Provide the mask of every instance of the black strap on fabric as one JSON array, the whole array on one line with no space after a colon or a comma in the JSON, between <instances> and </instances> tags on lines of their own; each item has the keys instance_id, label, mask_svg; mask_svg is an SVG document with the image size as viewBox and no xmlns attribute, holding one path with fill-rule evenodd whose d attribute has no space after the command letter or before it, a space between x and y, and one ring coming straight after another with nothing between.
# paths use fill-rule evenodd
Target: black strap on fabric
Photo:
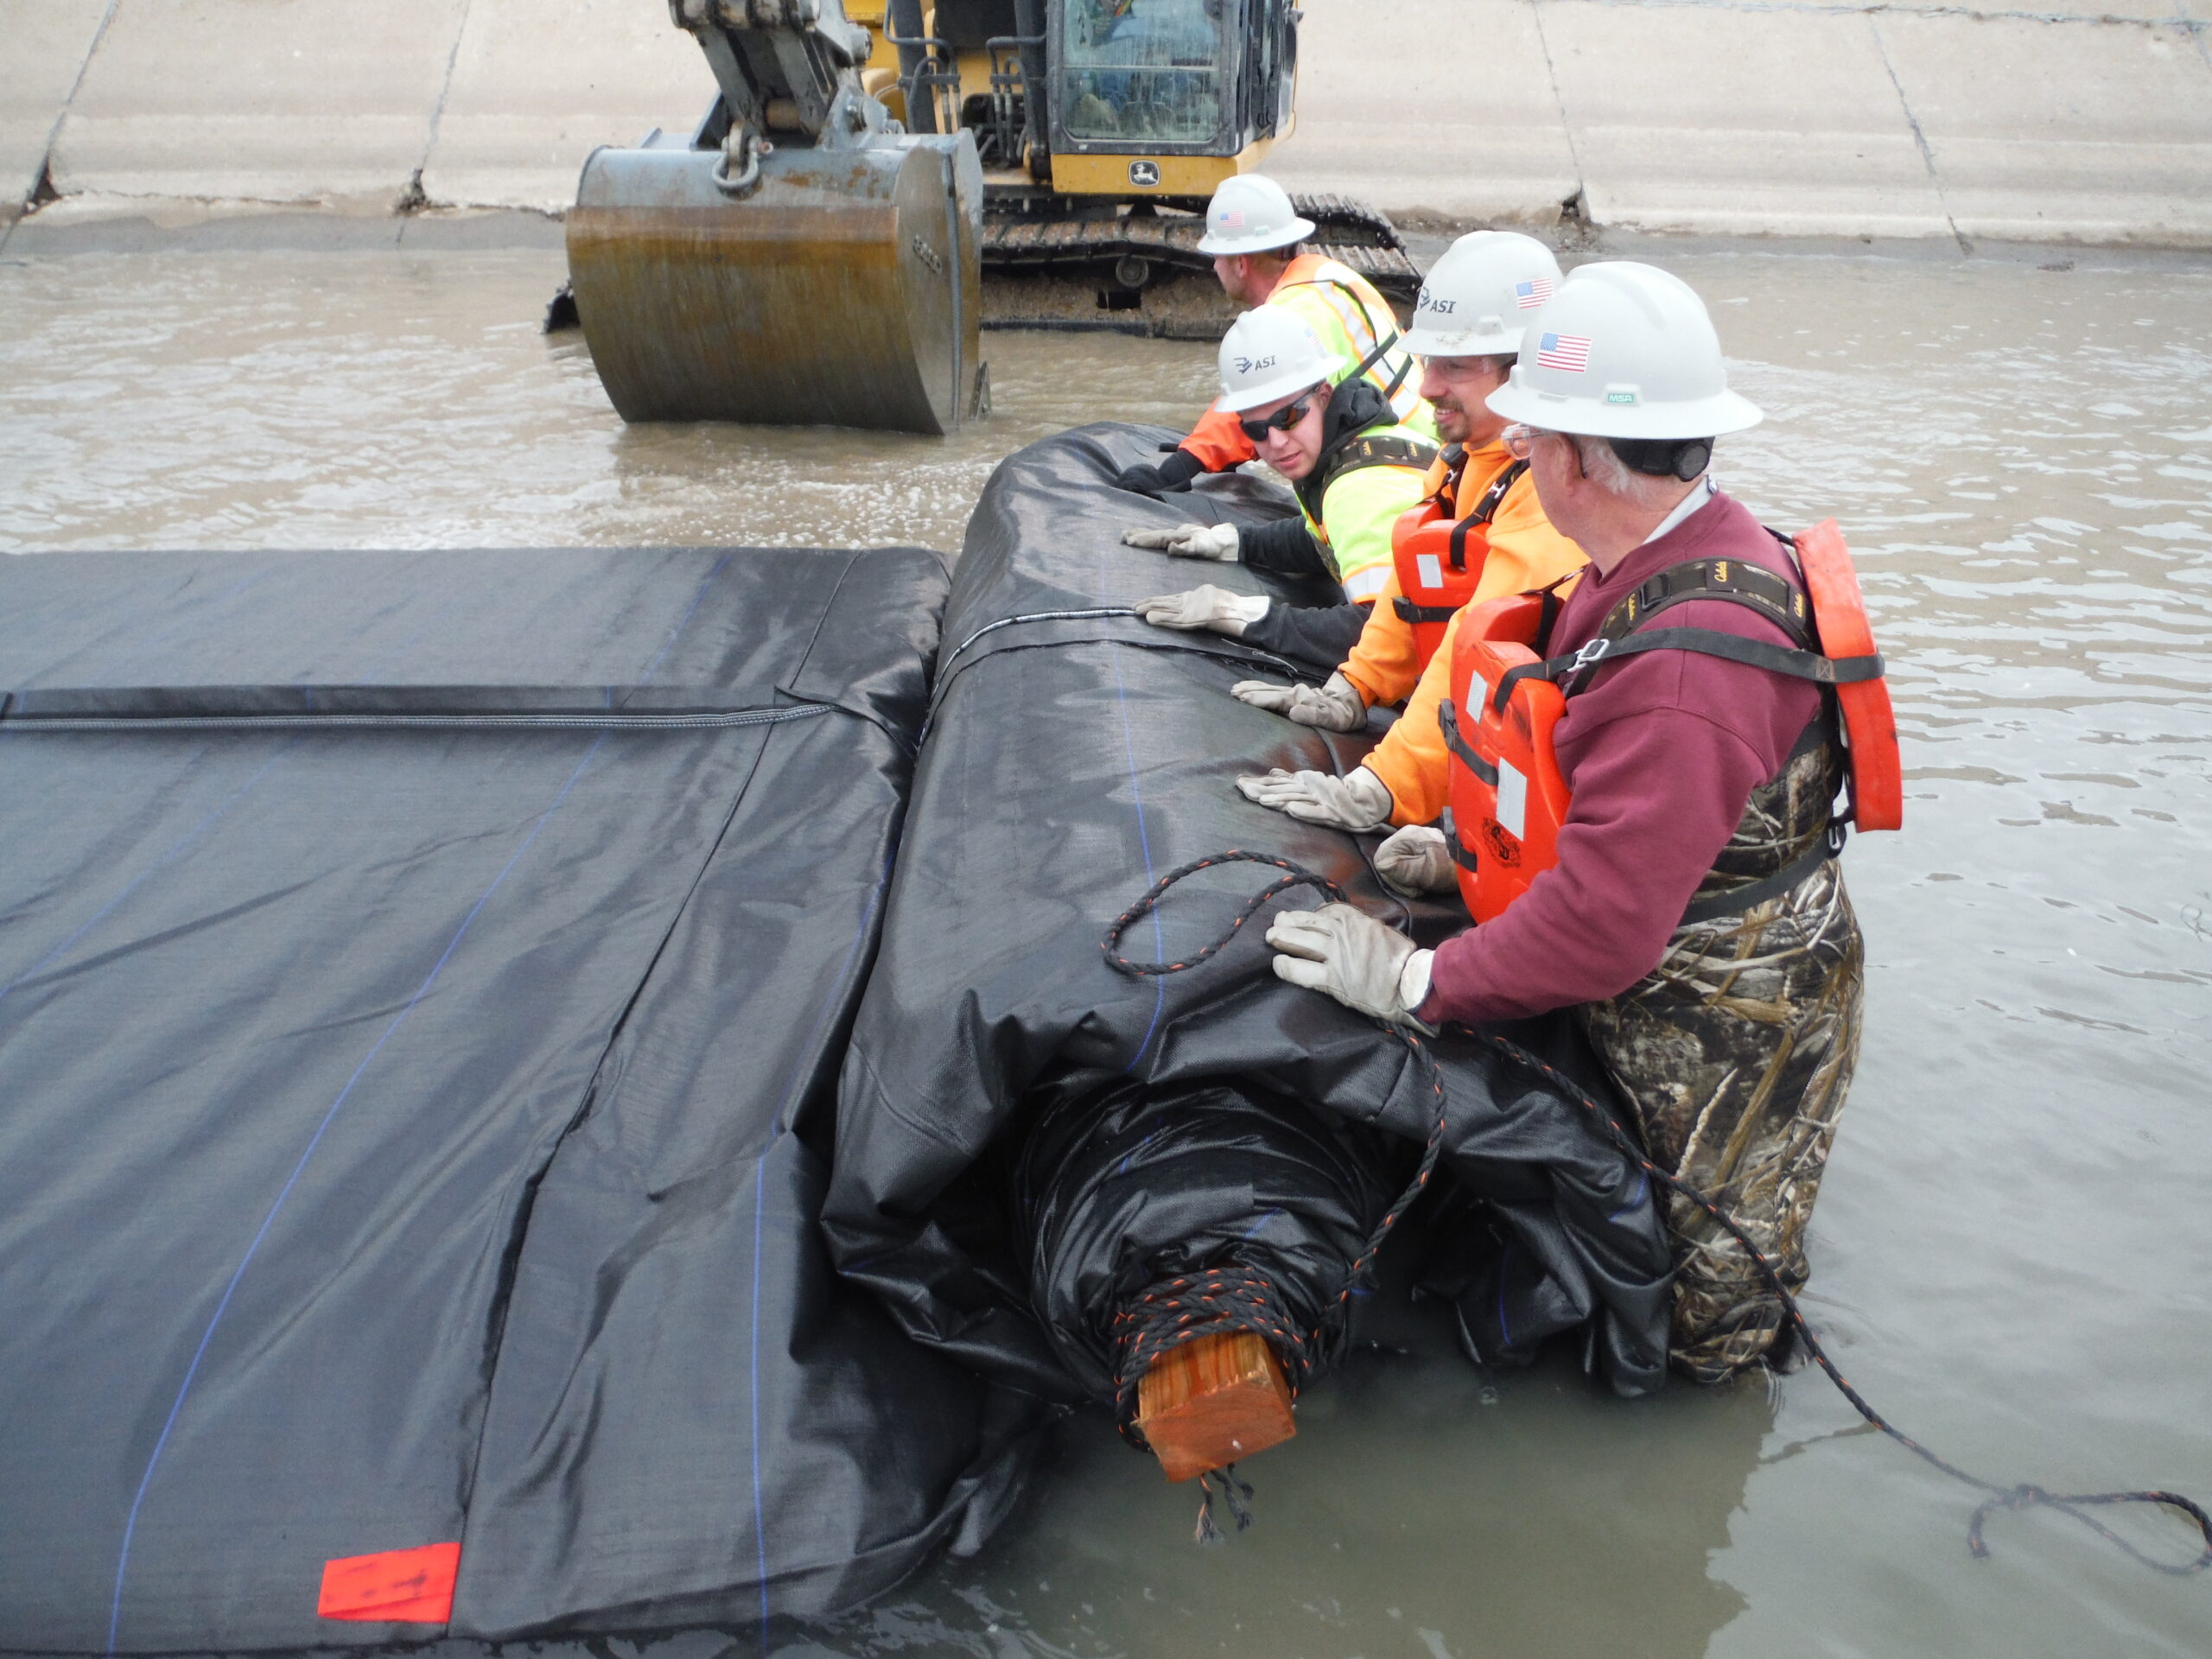
<instances>
[{"instance_id":1,"label":"black strap on fabric","mask_svg":"<svg viewBox=\"0 0 2212 1659\"><path fill-rule=\"evenodd\" d=\"M1538 588L1526 591L1520 597L1537 597L1540 601L1539 624L1535 638L1537 649L1541 652L1564 602L1559 596L1557 589L1580 574L1580 568L1567 573Z\"/></svg>"},{"instance_id":2,"label":"black strap on fabric","mask_svg":"<svg viewBox=\"0 0 2212 1659\"><path fill-rule=\"evenodd\" d=\"M1492 788L1497 786L1498 776L1496 767L1484 759L1459 731L1455 707L1448 698L1440 702L1437 718L1441 735L1449 753L1470 769L1481 782Z\"/></svg>"},{"instance_id":3,"label":"black strap on fabric","mask_svg":"<svg viewBox=\"0 0 2212 1659\"><path fill-rule=\"evenodd\" d=\"M1456 832L1446 836L1447 850L1454 864L1472 873L1478 869L1478 857L1473 850L1465 847Z\"/></svg>"},{"instance_id":4,"label":"black strap on fabric","mask_svg":"<svg viewBox=\"0 0 2212 1659\"><path fill-rule=\"evenodd\" d=\"M1740 913L1758 904L1789 892L1825 863L1839 856L1843 848L1847 828L1840 819L1832 819L1822 835L1807 850L1776 873L1739 887L1693 899L1683 912L1680 925L1688 925Z\"/></svg>"},{"instance_id":5,"label":"black strap on fabric","mask_svg":"<svg viewBox=\"0 0 2212 1659\"><path fill-rule=\"evenodd\" d=\"M1395 434L1372 434L1355 438L1336 448L1315 471L1319 482L1313 493L1318 500L1335 481L1351 473L1373 467L1400 466L1426 470L1434 459L1435 448L1419 441Z\"/></svg>"},{"instance_id":6,"label":"black strap on fabric","mask_svg":"<svg viewBox=\"0 0 2212 1659\"><path fill-rule=\"evenodd\" d=\"M1393 599L1393 609L1399 619L1409 624L1448 623L1458 612L1458 607L1448 606L1427 606L1415 603L1401 594Z\"/></svg>"}]
</instances>

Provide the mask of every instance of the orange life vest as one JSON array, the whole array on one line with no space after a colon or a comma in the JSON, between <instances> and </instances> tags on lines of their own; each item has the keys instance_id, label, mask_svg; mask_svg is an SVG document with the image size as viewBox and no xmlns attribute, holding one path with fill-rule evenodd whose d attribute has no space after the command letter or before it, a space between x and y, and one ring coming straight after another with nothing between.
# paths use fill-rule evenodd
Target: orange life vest
<instances>
[{"instance_id":1,"label":"orange life vest","mask_svg":"<svg viewBox=\"0 0 2212 1659\"><path fill-rule=\"evenodd\" d=\"M1489 550L1488 527L1508 492L1528 470L1528 461L1513 461L1497 475L1467 517L1451 518L1452 499L1458 483L1457 469L1448 473L1440 490L1400 516L1392 531L1392 550L1400 594L1393 602L1397 616L1410 626L1415 649L1416 671L1425 670L1440 645L1451 618L1470 601L1478 586Z\"/></svg>"},{"instance_id":2,"label":"orange life vest","mask_svg":"<svg viewBox=\"0 0 2212 1659\"><path fill-rule=\"evenodd\" d=\"M1556 840L1572 799L1554 749L1554 728L1571 696L1600 662L1656 649L1681 649L1710 654L1820 683L1828 694L1810 736L1832 743L1837 712L1848 745L1848 809L1808 852L1765 877L1692 903L1684 922L1735 913L1791 888L1840 849L1846 821L1865 830L1898 829L1902 814L1901 762L1891 702L1847 547L1832 519L1790 542L1805 582L1802 592L1764 568L1738 559L1702 559L1669 567L1616 606L1598 633L1578 653L1541 660L1537 653L1555 606L1546 594L1492 600L1467 612L1457 633L1448 695L1438 712L1448 753L1452 849L1465 902L1478 925L1499 915L1556 861ZM1659 612L1693 599L1740 602L1777 623L1797 644L1795 649L1709 629L1645 627Z\"/></svg>"}]
</instances>

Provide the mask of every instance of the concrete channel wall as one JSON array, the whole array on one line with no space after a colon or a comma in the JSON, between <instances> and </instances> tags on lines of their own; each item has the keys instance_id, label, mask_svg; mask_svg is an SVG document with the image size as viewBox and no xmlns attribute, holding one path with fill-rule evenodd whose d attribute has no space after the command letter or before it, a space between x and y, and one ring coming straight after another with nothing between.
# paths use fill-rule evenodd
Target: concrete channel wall
<instances>
[{"instance_id":1,"label":"concrete channel wall","mask_svg":"<svg viewBox=\"0 0 2212 1659\"><path fill-rule=\"evenodd\" d=\"M1690 235L1993 238L2212 249L2212 0L2048 0L2037 10L1910 0L1304 0L1299 127L1268 168L1294 188L1358 194L1397 214L1543 226L1577 218L1607 229ZM422 207L563 209L588 149L694 123L713 90L702 60L654 0L0 0L0 218L34 204L59 219L278 204L378 216Z\"/></svg>"}]
</instances>

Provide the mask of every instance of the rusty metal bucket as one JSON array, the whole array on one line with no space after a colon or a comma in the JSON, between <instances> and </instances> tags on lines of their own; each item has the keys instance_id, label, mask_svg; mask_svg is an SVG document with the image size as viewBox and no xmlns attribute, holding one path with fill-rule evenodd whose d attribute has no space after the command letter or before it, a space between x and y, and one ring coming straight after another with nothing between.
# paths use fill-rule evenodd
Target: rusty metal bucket
<instances>
[{"instance_id":1,"label":"rusty metal bucket","mask_svg":"<svg viewBox=\"0 0 2212 1659\"><path fill-rule=\"evenodd\" d=\"M780 148L758 158L758 177L732 189L722 152L671 145L596 149L586 162L566 230L571 282L583 332L604 387L625 422L722 420L761 424L830 424L941 435L973 412L983 385L979 344L982 175L970 136L873 135L855 148Z\"/></svg>"}]
</instances>

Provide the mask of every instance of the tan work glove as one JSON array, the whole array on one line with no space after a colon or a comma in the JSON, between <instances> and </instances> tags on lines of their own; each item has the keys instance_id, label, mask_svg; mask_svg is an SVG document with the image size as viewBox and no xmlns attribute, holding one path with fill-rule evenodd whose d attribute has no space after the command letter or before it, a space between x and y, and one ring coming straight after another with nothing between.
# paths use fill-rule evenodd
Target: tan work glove
<instances>
[{"instance_id":1,"label":"tan work glove","mask_svg":"<svg viewBox=\"0 0 2212 1659\"><path fill-rule=\"evenodd\" d=\"M1313 728L1347 733L1364 728L1368 708L1359 690L1339 671L1319 688L1301 683L1281 685L1258 680L1240 681L1231 687L1231 695L1248 704L1284 715L1293 721Z\"/></svg>"},{"instance_id":2,"label":"tan work glove","mask_svg":"<svg viewBox=\"0 0 2212 1659\"><path fill-rule=\"evenodd\" d=\"M1264 595L1240 595L1209 583L1187 592L1140 600L1134 606L1139 617L1151 626L1183 631L1206 629L1233 637L1241 636L1247 626L1264 616L1271 601Z\"/></svg>"},{"instance_id":3,"label":"tan work glove","mask_svg":"<svg viewBox=\"0 0 2212 1659\"><path fill-rule=\"evenodd\" d=\"M1278 976L1295 985L1319 990L1357 1011L1384 1020L1432 1033L1412 1012L1427 995L1430 952L1417 950L1411 940L1350 905L1338 902L1312 912L1289 912L1278 916L1267 931L1267 942L1279 951L1273 966Z\"/></svg>"},{"instance_id":4,"label":"tan work glove","mask_svg":"<svg viewBox=\"0 0 2212 1659\"><path fill-rule=\"evenodd\" d=\"M1411 825L1401 828L1383 841L1374 855L1375 870L1388 887L1405 897L1450 891L1457 887L1457 872L1443 831L1429 825Z\"/></svg>"},{"instance_id":5,"label":"tan work glove","mask_svg":"<svg viewBox=\"0 0 2212 1659\"><path fill-rule=\"evenodd\" d=\"M1375 830L1387 823L1395 804L1389 790L1375 774L1363 766L1341 778L1315 771L1289 772L1277 767L1265 775L1243 775L1236 779L1236 788L1249 799L1304 821L1356 832Z\"/></svg>"},{"instance_id":6,"label":"tan work glove","mask_svg":"<svg viewBox=\"0 0 2212 1659\"><path fill-rule=\"evenodd\" d=\"M1122 534L1124 545L1165 552L1172 556L1236 562L1239 556L1239 535L1234 524L1204 525L1186 522L1170 530L1133 529Z\"/></svg>"}]
</instances>

